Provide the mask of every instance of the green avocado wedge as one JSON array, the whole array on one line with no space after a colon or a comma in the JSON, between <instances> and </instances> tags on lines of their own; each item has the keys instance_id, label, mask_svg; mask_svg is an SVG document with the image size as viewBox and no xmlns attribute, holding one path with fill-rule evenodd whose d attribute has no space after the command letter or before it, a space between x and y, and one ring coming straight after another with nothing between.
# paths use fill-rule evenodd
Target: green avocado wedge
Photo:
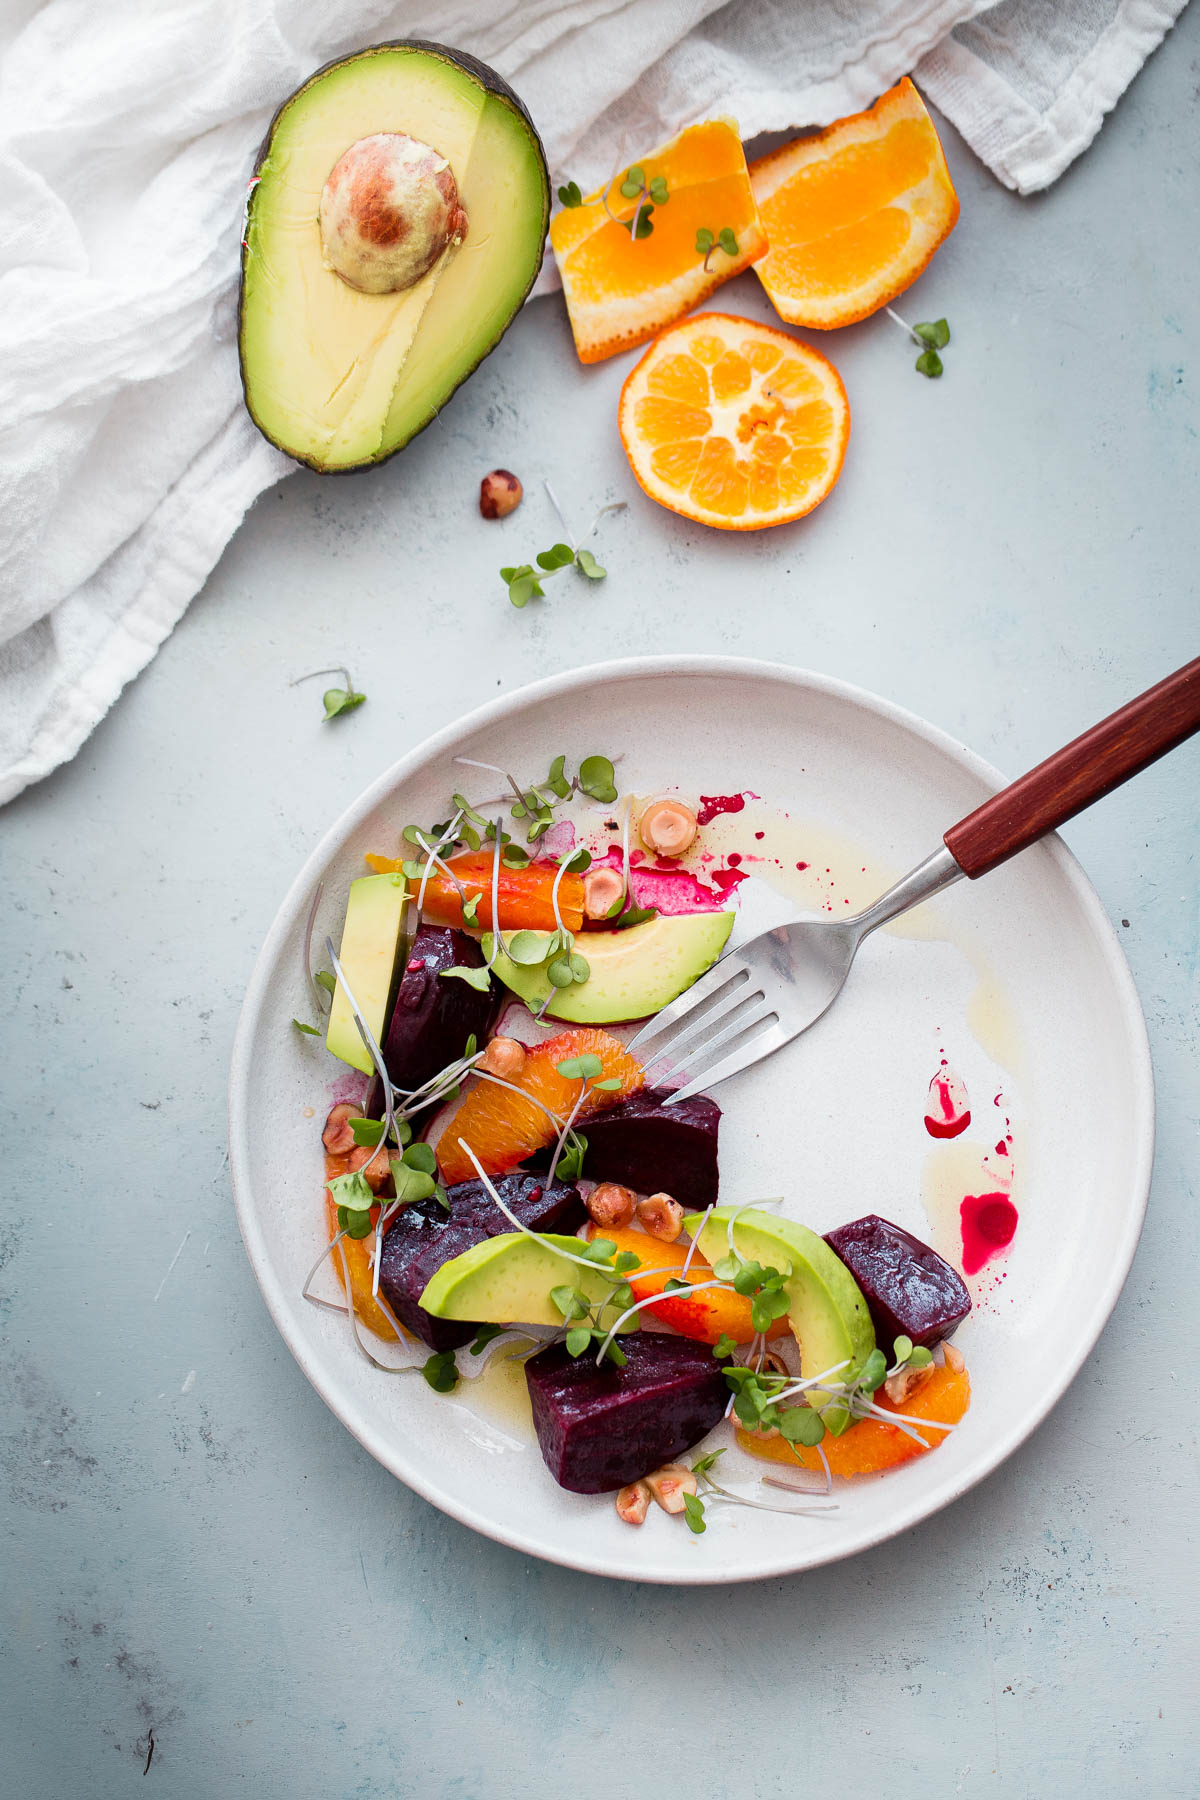
<instances>
[{"instance_id":1,"label":"green avocado wedge","mask_svg":"<svg viewBox=\"0 0 1200 1800\"><path fill-rule=\"evenodd\" d=\"M416 39L378 44L321 68L279 107L262 147L246 209L238 339L247 410L265 436L288 455L321 472L346 471L378 463L398 451L422 430L497 343L525 300L542 263L551 196L544 152L533 122L515 94L494 71L465 53ZM349 286L326 265L318 217L322 188L349 146L378 133L404 134L434 148L449 163L467 219L466 236L410 287L391 293L363 293Z\"/></svg>"},{"instance_id":2,"label":"green avocado wedge","mask_svg":"<svg viewBox=\"0 0 1200 1800\"><path fill-rule=\"evenodd\" d=\"M403 874L380 874L360 878L351 882L338 958L348 984L377 1045L381 1044L397 979L397 965L403 939L407 886ZM366 1074L373 1072L373 1063L358 1028L344 989L339 981L334 991L326 1032L326 1047L334 1056Z\"/></svg>"},{"instance_id":3,"label":"green avocado wedge","mask_svg":"<svg viewBox=\"0 0 1200 1800\"><path fill-rule=\"evenodd\" d=\"M550 1297L552 1289L562 1286L578 1289L592 1303L605 1299L614 1282L601 1271L567 1260L556 1249L579 1257L587 1246L576 1237L544 1234L537 1238L517 1231L491 1237L444 1263L428 1282L420 1298L420 1306L438 1318L483 1323L513 1323L562 1326L564 1315Z\"/></svg>"},{"instance_id":4,"label":"green avocado wedge","mask_svg":"<svg viewBox=\"0 0 1200 1800\"><path fill-rule=\"evenodd\" d=\"M733 1244L742 1258L791 1273L784 1286L789 1301L788 1323L801 1349L801 1373L807 1379L844 1362L849 1366L839 1371L838 1381L852 1377L875 1346L875 1337L866 1302L853 1276L824 1239L803 1225L776 1217L761 1208L739 1212L733 1228ZM718 1209L711 1214L699 1237L700 1253L712 1264L728 1254L730 1209ZM809 1396L832 1436L841 1435L852 1421L846 1407L830 1397L821 1405L822 1389L814 1389ZM700 1224L700 1214L685 1218L685 1230L693 1235Z\"/></svg>"},{"instance_id":5,"label":"green avocado wedge","mask_svg":"<svg viewBox=\"0 0 1200 1800\"><path fill-rule=\"evenodd\" d=\"M564 989L553 988L543 963L515 963L502 953L496 959L493 972L535 1013L549 997L546 1016L573 1023L597 1025L650 1017L690 987L718 959L729 937L735 915L731 912L664 915L624 930L578 934L574 948L589 964L588 980ZM550 934L525 933L533 953L535 937L548 945ZM491 935L483 939L484 955L491 955Z\"/></svg>"}]
</instances>

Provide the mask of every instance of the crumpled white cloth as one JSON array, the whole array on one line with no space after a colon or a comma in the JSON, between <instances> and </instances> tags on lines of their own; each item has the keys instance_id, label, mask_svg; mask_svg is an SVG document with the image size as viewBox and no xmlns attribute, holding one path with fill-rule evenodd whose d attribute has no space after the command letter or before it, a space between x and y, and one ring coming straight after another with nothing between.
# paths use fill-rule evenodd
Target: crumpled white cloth
<instances>
[{"instance_id":1,"label":"crumpled white cloth","mask_svg":"<svg viewBox=\"0 0 1200 1800\"><path fill-rule=\"evenodd\" d=\"M1049 184L1091 140L1107 112L1182 9L1181 0L729 0L414 0L154 0L11 0L0 24L0 803L72 756L127 682L147 663L203 583L254 497L295 466L258 436L241 405L234 336L241 212L255 153L275 105L326 59L391 36L428 37L469 51L495 66L519 91L540 128L555 180L600 181L621 157L715 111L736 116L744 135L826 123L868 104L908 70L1002 181L1024 193Z\"/></svg>"}]
</instances>

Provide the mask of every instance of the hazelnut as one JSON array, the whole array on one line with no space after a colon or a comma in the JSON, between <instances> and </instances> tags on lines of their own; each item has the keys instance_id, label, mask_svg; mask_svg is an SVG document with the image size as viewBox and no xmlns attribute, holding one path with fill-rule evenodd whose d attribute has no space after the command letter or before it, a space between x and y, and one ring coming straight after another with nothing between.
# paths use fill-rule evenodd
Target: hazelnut
<instances>
[{"instance_id":1,"label":"hazelnut","mask_svg":"<svg viewBox=\"0 0 1200 1800\"><path fill-rule=\"evenodd\" d=\"M669 1194L659 1192L638 1203L636 1210L638 1221L651 1236L661 1241L672 1243L678 1239L683 1227L684 1209Z\"/></svg>"},{"instance_id":2,"label":"hazelnut","mask_svg":"<svg viewBox=\"0 0 1200 1800\"><path fill-rule=\"evenodd\" d=\"M942 1347L945 1364L955 1372L962 1372L965 1367L965 1360L961 1353L949 1341L943 1341Z\"/></svg>"},{"instance_id":3,"label":"hazelnut","mask_svg":"<svg viewBox=\"0 0 1200 1800\"><path fill-rule=\"evenodd\" d=\"M682 802L667 799L654 802L642 813L639 823L639 834L646 849L660 856L674 858L682 856L694 842L698 831L696 813Z\"/></svg>"},{"instance_id":4,"label":"hazelnut","mask_svg":"<svg viewBox=\"0 0 1200 1800\"><path fill-rule=\"evenodd\" d=\"M349 1123L350 1118L362 1116L360 1107L352 1103L345 1102L337 1104L331 1109L322 1133L322 1141L326 1150L335 1155L343 1155L355 1148L355 1139Z\"/></svg>"},{"instance_id":5,"label":"hazelnut","mask_svg":"<svg viewBox=\"0 0 1200 1800\"><path fill-rule=\"evenodd\" d=\"M357 140L340 156L323 187L319 207L319 226L325 265L350 287L368 294L392 293L414 286L433 266L449 246L460 244L467 236L467 220L448 161L431 146L404 133L379 132Z\"/></svg>"},{"instance_id":6,"label":"hazelnut","mask_svg":"<svg viewBox=\"0 0 1200 1800\"><path fill-rule=\"evenodd\" d=\"M510 515L521 502L523 495L523 484L512 472L502 469L495 469L483 477L480 484L479 510L485 519L498 519Z\"/></svg>"},{"instance_id":7,"label":"hazelnut","mask_svg":"<svg viewBox=\"0 0 1200 1800\"><path fill-rule=\"evenodd\" d=\"M378 1193L391 1178L389 1155L386 1147L356 1146L348 1158L348 1172L361 1171L373 1193Z\"/></svg>"},{"instance_id":8,"label":"hazelnut","mask_svg":"<svg viewBox=\"0 0 1200 1800\"><path fill-rule=\"evenodd\" d=\"M629 1225L634 1217L636 1198L631 1189L614 1183L601 1183L589 1194L585 1202L588 1213L595 1224L602 1227L622 1228Z\"/></svg>"},{"instance_id":9,"label":"hazelnut","mask_svg":"<svg viewBox=\"0 0 1200 1800\"><path fill-rule=\"evenodd\" d=\"M651 1497L651 1491L646 1481L638 1480L620 1489L616 1496L616 1509L619 1517L628 1524L640 1526L646 1518Z\"/></svg>"},{"instance_id":10,"label":"hazelnut","mask_svg":"<svg viewBox=\"0 0 1200 1800\"><path fill-rule=\"evenodd\" d=\"M475 1066L479 1069L489 1072L505 1080L513 1080L521 1074L526 1062L526 1049L517 1039L497 1035L490 1040L483 1056Z\"/></svg>"},{"instance_id":11,"label":"hazelnut","mask_svg":"<svg viewBox=\"0 0 1200 1800\"><path fill-rule=\"evenodd\" d=\"M667 1513L676 1514L684 1512L684 1496L697 1493L697 1484L695 1476L691 1470L680 1464L667 1464L643 1478L655 1502Z\"/></svg>"},{"instance_id":12,"label":"hazelnut","mask_svg":"<svg viewBox=\"0 0 1200 1800\"><path fill-rule=\"evenodd\" d=\"M935 1366L932 1362L923 1367L915 1368L906 1366L889 1375L884 1383L884 1390L889 1400L898 1405L902 1405L913 1391L921 1385L931 1374Z\"/></svg>"},{"instance_id":13,"label":"hazelnut","mask_svg":"<svg viewBox=\"0 0 1200 1800\"><path fill-rule=\"evenodd\" d=\"M584 912L586 918L594 920L606 919L614 906L623 897L624 883L621 872L607 867L588 869L584 877Z\"/></svg>"}]
</instances>

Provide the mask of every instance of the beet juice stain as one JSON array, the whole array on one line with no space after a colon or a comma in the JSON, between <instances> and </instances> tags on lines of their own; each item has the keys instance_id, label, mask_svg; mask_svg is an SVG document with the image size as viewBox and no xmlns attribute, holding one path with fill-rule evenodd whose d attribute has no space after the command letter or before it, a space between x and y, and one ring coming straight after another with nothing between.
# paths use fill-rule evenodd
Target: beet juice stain
<instances>
[{"instance_id":1,"label":"beet juice stain","mask_svg":"<svg viewBox=\"0 0 1200 1800\"><path fill-rule=\"evenodd\" d=\"M939 1139L950 1139L958 1136L967 1129L971 1121L971 1114L966 1087L962 1080L943 1058L940 1068L931 1079L924 1123L929 1135Z\"/></svg>"},{"instance_id":2,"label":"beet juice stain","mask_svg":"<svg viewBox=\"0 0 1200 1800\"><path fill-rule=\"evenodd\" d=\"M746 797L741 793L723 796L700 796L700 805L697 815L697 825L703 826L719 815L727 813L738 813L744 810Z\"/></svg>"},{"instance_id":3,"label":"beet juice stain","mask_svg":"<svg viewBox=\"0 0 1200 1800\"><path fill-rule=\"evenodd\" d=\"M964 1197L960 1209L964 1272L968 1275L977 1273L993 1257L1010 1244L1016 1232L1019 1215L1010 1198L1001 1191Z\"/></svg>"}]
</instances>

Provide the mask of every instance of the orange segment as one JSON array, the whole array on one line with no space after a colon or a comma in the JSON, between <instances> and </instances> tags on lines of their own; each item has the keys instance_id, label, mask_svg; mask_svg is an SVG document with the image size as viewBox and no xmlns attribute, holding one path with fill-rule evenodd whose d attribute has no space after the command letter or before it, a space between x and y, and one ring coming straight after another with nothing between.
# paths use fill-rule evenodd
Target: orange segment
<instances>
[{"instance_id":1,"label":"orange segment","mask_svg":"<svg viewBox=\"0 0 1200 1800\"><path fill-rule=\"evenodd\" d=\"M633 471L644 491L662 505L705 524L725 529L751 530L792 520L812 510L831 490L840 474L849 432L849 408L839 375L824 356L777 329L722 313L704 313L674 325L658 338L625 381L619 408L619 431Z\"/></svg>"},{"instance_id":2,"label":"orange segment","mask_svg":"<svg viewBox=\"0 0 1200 1800\"><path fill-rule=\"evenodd\" d=\"M720 285L764 253L768 241L760 223L736 123L717 118L687 128L668 144L638 160L646 186L659 177L667 182L668 200L653 208L651 235L635 240L620 221L632 219L639 203L619 193L626 169L580 206L560 210L551 222L550 235L561 277L577 351L582 362L593 363L643 342L706 299ZM706 258L696 250L697 232L703 228L715 235L728 226L738 243L732 256L716 245Z\"/></svg>"},{"instance_id":3,"label":"orange segment","mask_svg":"<svg viewBox=\"0 0 1200 1800\"><path fill-rule=\"evenodd\" d=\"M921 1445L900 1428L880 1420L868 1419L859 1422L838 1438L826 1437L822 1444L832 1473L844 1477L877 1472L897 1466L925 1453ZM876 1396L878 1404L889 1411L902 1413L906 1419L934 1420L954 1426L966 1414L970 1401L970 1381L966 1368L956 1371L947 1364L939 1366L900 1406L894 1406L880 1390ZM762 1439L751 1436L739 1427L736 1436L741 1447L757 1457L776 1462L793 1463L798 1459L807 1468L820 1471L822 1465L817 1449L798 1445L793 1450L781 1436ZM926 1448L935 1448L945 1439L947 1432L913 1426L926 1441Z\"/></svg>"},{"instance_id":4,"label":"orange segment","mask_svg":"<svg viewBox=\"0 0 1200 1800\"><path fill-rule=\"evenodd\" d=\"M916 89L907 77L865 112L845 118L823 131L791 143L752 164L750 174L771 249L755 268L777 312L787 322L818 328L834 328L861 319L891 301L917 278L957 221L959 206L935 129Z\"/></svg>"},{"instance_id":5,"label":"orange segment","mask_svg":"<svg viewBox=\"0 0 1200 1800\"><path fill-rule=\"evenodd\" d=\"M740 1344L749 1343L753 1335L750 1299L733 1292L714 1289L703 1292L677 1296L645 1309L683 1335L714 1345L724 1333ZM667 1281L678 1274L687 1258L689 1242L686 1238L672 1244L662 1243L643 1232L630 1229L592 1227L588 1231L589 1239L598 1236L615 1243L617 1252L628 1251L640 1257L642 1269L657 1271L640 1277L635 1269L627 1278L636 1300L642 1300L662 1291ZM689 1265L688 1279L698 1283L712 1278L711 1266L696 1252ZM774 1322L768 1335L774 1337L788 1331L786 1318Z\"/></svg>"},{"instance_id":6,"label":"orange segment","mask_svg":"<svg viewBox=\"0 0 1200 1800\"><path fill-rule=\"evenodd\" d=\"M577 1116L580 1120L617 1102L643 1084L642 1067L619 1042L608 1033L594 1028L580 1028L558 1034L529 1050L524 1068L513 1083L522 1093L482 1080L468 1092L435 1146L443 1179L447 1185L476 1178L476 1171L460 1140L467 1141L488 1174L505 1173L537 1150L555 1141L560 1132L543 1107L565 1121L580 1094L580 1081L559 1074L555 1065L563 1060L589 1054L599 1057L604 1068L600 1079L615 1078L621 1083L617 1090L589 1092Z\"/></svg>"}]
</instances>

